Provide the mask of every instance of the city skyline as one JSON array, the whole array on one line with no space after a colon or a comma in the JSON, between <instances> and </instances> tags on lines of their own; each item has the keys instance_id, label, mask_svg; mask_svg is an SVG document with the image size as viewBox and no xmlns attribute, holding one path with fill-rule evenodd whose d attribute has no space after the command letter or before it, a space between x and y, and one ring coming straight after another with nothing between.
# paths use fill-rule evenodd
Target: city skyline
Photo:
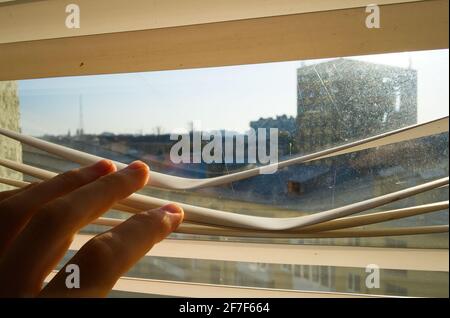
<instances>
[{"instance_id":1,"label":"city skyline","mask_svg":"<svg viewBox=\"0 0 450 318\"><path fill-rule=\"evenodd\" d=\"M66 134L69 129L74 134L79 125L79 96L83 95L84 131L88 133L99 134L103 132L153 134L157 128L164 133L187 131L189 121L201 120L204 130L219 130L223 129L244 133L249 127L250 121L280 115L297 116L297 92L296 83L297 69L303 65L322 62L327 60L314 61L300 61L171 71L43 79L19 81L19 92L21 107L21 125L24 133L35 135L52 134ZM421 122L448 115L448 50L385 54L350 58L377 63L406 67L410 66L418 71L418 121Z\"/></svg>"}]
</instances>

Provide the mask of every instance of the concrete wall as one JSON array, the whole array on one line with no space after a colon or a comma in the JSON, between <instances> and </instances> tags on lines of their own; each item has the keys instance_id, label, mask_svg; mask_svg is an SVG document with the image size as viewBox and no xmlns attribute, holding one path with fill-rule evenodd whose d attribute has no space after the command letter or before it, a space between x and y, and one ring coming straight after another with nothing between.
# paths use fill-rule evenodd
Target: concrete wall
<instances>
[{"instance_id":1,"label":"concrete wall","mask_svg":"<svg viewBox=\"0 0 450 318\"><path fill-rule=\"evenodd\" d=\"M0 127L16 131L20 131L19 123L20 123L18 88L17 82L13 81L4 81L0 83ZM16 161L22 162L22 151L21 144L3 136L0 136L0 157ZM22 180L22 174L16 172L1 166L0 167L0 177L2 177ZM0 183L0 192L11 188Z\"/></svg>"}]
</instances>

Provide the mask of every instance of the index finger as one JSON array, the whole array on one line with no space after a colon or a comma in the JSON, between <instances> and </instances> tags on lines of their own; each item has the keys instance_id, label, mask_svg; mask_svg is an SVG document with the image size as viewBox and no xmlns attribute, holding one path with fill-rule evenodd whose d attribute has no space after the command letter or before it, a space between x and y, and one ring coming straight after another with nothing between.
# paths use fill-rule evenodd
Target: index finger
<instances>
[{"instance_id":1,"label":"index finger","mask_svg":"<svg viewBox=\"0 0 450 318\"><path fill-rule=\"evenodd\" d=\"M0 255L4 252L11 243L37 211L44 205L56 198L66 194L78 188L95 180L104 175L115 171L115 167L110 160L102 160L90 166L65 172L49 180L41 182L20 191L9 197L4 199L0 203L0 214L2 221L0 224Z\"/></svg>"}]
</instances>

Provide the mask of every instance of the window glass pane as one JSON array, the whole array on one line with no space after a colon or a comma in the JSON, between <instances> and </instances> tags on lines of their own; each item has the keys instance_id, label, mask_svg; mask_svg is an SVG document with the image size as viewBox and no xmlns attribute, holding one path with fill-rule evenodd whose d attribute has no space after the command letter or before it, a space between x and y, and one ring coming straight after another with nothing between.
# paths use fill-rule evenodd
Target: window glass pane
<instances>
[{"instance_id":1,"label":"window glass pane","mask_svg":"<svg viewBox=\"0 0 450 318\"><path fill-rule=\"evenodd\" d=\"M153 170L173 175L195 178L213 177L256 166L247 158L252 145L245 137L250 128L278 128L278 161L448 115L448 49L308 61L300 61L189 70L26 80L17 82L20 111L20 127L23 132L60 144L123 162L139 159L146 161ZM448 175L448 133L437 135L288 167L271 174L262 175L223 186L189 191L169 191L161 189L144 189L142 193L181 202L245 214L283 217L303 215L334 208L416 185ZM235 132L234 139L244 136L244 162L238 162L237 153L229 163L207 163L202 156L200 163L193 163L192 153L188 163L174 163L169 151L176 142L170 139L170 133L188 133L196 128L206 132ZM307 240L295 240L290 243L412 247L448 247L448 235L423 235L415 237ZM24 145L23 162L58 171L74 168L74 164ZM440 188L375 209L386 210L448 200L448 188ZM448 211L441 211L371 226L376 227L448 224ZM218 159L224 159L225 154L223 149Z\"/></svg>"},{"instance_id":2,"label":"window glass pane","mask_svg":"<svg viewBox=\"0 0 450 318\"><path fill-rule=\"evenodd\" d=\"M190 178L207 178L251 168L264 163L263 156L249 157L249 153L263 147L265 141L251 144L248 131L261 129L267 132L265 142L268 154L272 145L268 129L276 128L278 161L325 149L410 125L448 116L448 50L435 50L307 61L298 61L201 69L40 79L0 83L0 126L13 129L59 144L126 163L139 159L148 163L153 171ZM275 217L284 217L305 215L338 207L448 176L448 132L441 134L292 166L267 174L221 186L189 191L171 191L157 188L143 189L141 193L170 200L245 214ZM448 233L427 235L363 238L274 240L173 234L173 238L269 242L300 244L345 245L411 248L448 248ZM218 147L209 153L218 162L208 163L203 151L188 153L189 162L175 163L169 152L178 140L171 140L170 133L193 138L194 131L203 131L208 138L201 143L203 148L212 140L210 134L218 135L224 144L229 138L236 143L231 152L231 161L224 163L227 153ZM295 266L280 266L291 282L298 277L326 288L363 288L365 273L350 277L338 271L302 266L301 276ZM74 168L75 164L25 145L21 146L0 136L0 153L7 158L54 171L63 171ZM448 209L398 220L367 226L367 229L393 227L448 224ZM243 266L249 271L269 273L263 280L260 275L236 275L234 284L276 286L279 278L267 264L253 267L248 264L232 264L233 273ZM363 213L370 213L448 200L448 188L440 188ZM229 283L220 264L208 264L206 282ZM174 279L185 274L168 260L154 260L162 268L168 270L158 278ZM392 283L383 291L411 295L409 288ZM18 179L22 176L0 166L0 175ZM156 265L146 266L144 262L132 272L150 273ZM205 272L205 266L193 260L192 271ZM83 232L97 233L105 227L90 225ZM106 216L124 218L129 214L111 210ZM192 162L196 155L201 155L199 163ZM243 156L238 150L238 144L244 148ZM23 176L28 182L34 178Z\"/></svg>"}]
</instances>

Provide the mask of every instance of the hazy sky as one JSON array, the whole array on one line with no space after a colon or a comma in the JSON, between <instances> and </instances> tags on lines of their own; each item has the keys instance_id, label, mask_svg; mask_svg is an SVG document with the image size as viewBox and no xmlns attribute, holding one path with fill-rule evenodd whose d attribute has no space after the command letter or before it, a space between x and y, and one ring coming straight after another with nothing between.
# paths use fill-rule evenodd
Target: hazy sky
<instances>
[{"instance_id":1,"label":"hazy sky","mask_svg":"<svg viewBox=\"0 0 450 318\"><path fill-rule=\"evenodd\" d=\"M286 114L296 116L296 69L302 65L300 61L286 62L201 69L74 77L56 78L19 81L22 128L25 133L34 135L51 134L66 134L69 128L73 133L79 124L79 99L82 94L83 108L84 128L87 133L113 132L118 133L153 133L158 125L166 132L187 129L189 121L200 120L205 130L224 129L245 132L249 127L249 121L264 117ZM448 50L429 51L375 55L353 58L379 63L407 67L412 61L412 67L418 71L418 112L419 122L448 115L449 93L449 57ZM312 63L321 61L306 61Z\"/></svg>"}]
</instances>

